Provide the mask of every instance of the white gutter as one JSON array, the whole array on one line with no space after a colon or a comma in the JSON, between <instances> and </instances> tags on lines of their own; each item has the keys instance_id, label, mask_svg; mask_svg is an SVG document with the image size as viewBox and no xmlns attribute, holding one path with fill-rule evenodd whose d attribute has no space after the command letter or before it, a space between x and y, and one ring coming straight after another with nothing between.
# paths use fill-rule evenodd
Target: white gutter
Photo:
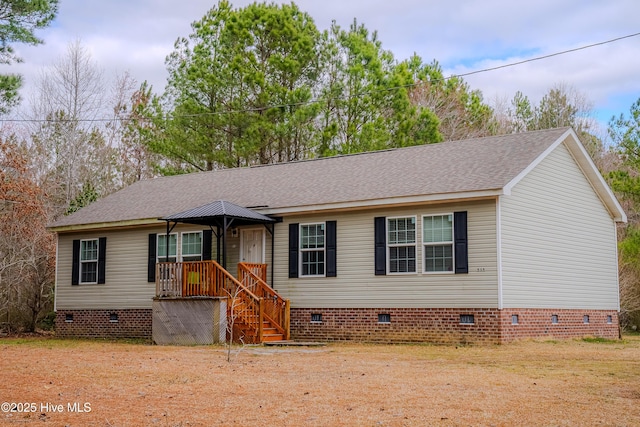
<instances>
[{"instance_id":1,"label":"white gutter","mask_svg":"<svg viewBox=\"0 0 640 427\"><path fill-rule=\"evenodd\" d=\"M502 188L487 190L437 194L428 195L408 196L370 200L365 200L333 203L299 206L268 208L251 208L256 212L266 215L278 216L282 215L308 213L328 211L340 211L381 207L388 206L406 206L414 204L452 202L468 200L477 200L493 198L504 193ZM111 228L150 226L159 225L159 218L149 218L106 222L86 224L67 225L47 227L49 231L58 232L90 231Z\"/></svg>"},{"instance_id":2,"label":"white gutter","mask_svg":"<svg viewBox=\"0 0 640 427\"><path fill-rule=\"evenodd\" d=\"M127 220L119 221L83 224L59 226L48 227L49 231L58 233L63 232L88 231L97 230L108 228L125 227L153 226L154 225L162 224L158 218L149 218L145 219Z\"/></svg>"},{"instance_id":3,"label":"white gutter","mask_svg":"<svg viewBox=\"0 0 640 427\"><path fill-rule=\"evenodd\" d=\"M419 204L433 202L452 202L466 200L473 200L493 198L504 193L502 188L487 190L473 191L412 196L405 196L380 199L343 202L313 205L271 208L258 208L253 210L266 215L279 215L340 210L348 210L368 208L373 208L385 206L397 206Z\"/></svg>"}]
</instances>

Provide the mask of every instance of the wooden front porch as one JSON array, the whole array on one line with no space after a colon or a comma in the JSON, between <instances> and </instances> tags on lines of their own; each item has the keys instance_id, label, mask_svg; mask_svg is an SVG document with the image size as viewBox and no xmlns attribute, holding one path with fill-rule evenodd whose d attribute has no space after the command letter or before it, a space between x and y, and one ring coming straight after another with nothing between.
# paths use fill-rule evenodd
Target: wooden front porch
<instances>
[{"instance_id":1,"label":"wooden front porch","mask_svg":"<svg viewBox=\"0 0 640 427\"><path fill-rule=\"evenodd\" d=\"M183 298L222 297L227 299L227 333L233 331L234 340L246 343L261 343L267 341L289 340L289 300L284 299L266 283L267 264L238 263L238 275L235 277L217 262L212 260L190 262L161 262L156 264L156 298L160 299Z\"/></svg>"}]
</instances>

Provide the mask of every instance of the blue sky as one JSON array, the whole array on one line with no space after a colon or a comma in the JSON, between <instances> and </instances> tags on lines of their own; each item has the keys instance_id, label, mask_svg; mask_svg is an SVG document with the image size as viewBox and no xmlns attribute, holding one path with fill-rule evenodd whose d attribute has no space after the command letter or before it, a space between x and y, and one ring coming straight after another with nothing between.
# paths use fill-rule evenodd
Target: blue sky
<instances>
[{"instance_id":1,"label":"blue sky","mask_svg":"<svg viewBox=\"0 0 640 427\"><path fill-rule=\"evenodd\" d=\"M476 1L456 0L451 1L383 0L357 1L333 0L300 0L295 3L311 15L320 29L328 29L333 19L345 28L356 18L371 31L376 30L384 48L392 51L397 59L404 59L416 52L426 63L436 59L443 67L446 75L463 73L520 61L640 32L640 3L636 0L541 0L530 2L495 0ZM36 47L17 46L25 62L10 67L10 71L24 74L26 81L24 92L28 94L41 71L65 54L68 44L79 39L109 79L128 70L139 82L148 80L158 92L166 80L165 58L172 50L176 38L189 35L191 22L199 20L214 3L210 0L113 0L107 1L61 0L59 15L51 27L39 33L47 44ZM586 96L593 104L596 116L604 126L613 114L628 113L631 104L640 97L640 36L617 42L522 65L465 77L471 88L481 90L488 103L509 101L519 89L535 103L555 84L568 85ZM235 7L245 6L250 1L231 1Z\"/></svg>"}]
</instances>

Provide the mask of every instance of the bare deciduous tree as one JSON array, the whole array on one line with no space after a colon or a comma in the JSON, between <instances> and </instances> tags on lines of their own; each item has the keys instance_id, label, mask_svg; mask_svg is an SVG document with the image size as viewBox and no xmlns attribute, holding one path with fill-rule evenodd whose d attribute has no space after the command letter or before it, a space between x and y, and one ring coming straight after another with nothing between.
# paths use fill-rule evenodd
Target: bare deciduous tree
<instances>
[{"instance_id":1,"label":"bare deciduous tree","mask_svg":"<svg viewBox=\"0 0 640 427\"><path fill-rule=\"evenodd\" d=\"M242 292L245 290L239 286L235 286L232 293L229 296L227 302L228 306L227 311L226 327L227 337L227 362L231 362L232 347L235 341L239 341L241 345L238 352L244 347L244 335L235 336L236 320L246 312L247 308L241 297Z\"/></svg>"},{"instance_id":2,"label":"bare deciduous tree","mask_svg":"<svg viewBox=\"0 0 640 427\"><path fill-rule=\"evenodd\" d=\"M29 169L27 160L19 145L10 139L0 138L0 201L3 207L0 211L0 322L5 322L13 328L23 328L30 331L35 330L38 321L52 308L54 279L55 255L55 240L53 235L46 230L47 217L44 191L37 186Z\"/></svg>"}]
</instances>

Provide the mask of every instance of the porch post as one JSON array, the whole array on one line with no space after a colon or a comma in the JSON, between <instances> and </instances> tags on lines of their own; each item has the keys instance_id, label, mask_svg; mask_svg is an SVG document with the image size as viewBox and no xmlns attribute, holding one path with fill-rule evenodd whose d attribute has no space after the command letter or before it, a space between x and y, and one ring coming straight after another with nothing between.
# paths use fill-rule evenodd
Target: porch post
<instances>
[{"instance_id":1,"label":"porch post","mask_svg":"<svg viewBox=\"0 0 640 427\"><path fill-rule=\"evenodd\" d=\"M223 263L223 267L226 271L227 267L227 262L226 264L227 258L227 244L226 240L227 226L227 217L223 215L223 229L222 233L223 239L223 259L222 257Z\"/></svg>"},{"instance_id":2,"label":"porch post","mask_svg":"<svg viewBox=\"0 0 640 427\"><path fill-rule=\"evenodd\" d=\"M219 225L217 225L216 242L216 259L218 263L221 263L221 250L220 233L220 229Z\"/></svg>"},{"instance_id":3,"label":"porch post","mask_svg":"<svg viewBox=\"0 0 640 427\"><path fill-rule=\"evenodd\" d=\"M275 244L274 246L275 234L274 236L275 230L275 223L271 223L271 263L270 280L270 284L271 288L274 288L274 252Z\"/></svg>"},{"instance_id":4,"label":"porch post","mask_svg":"<svg viewBox=\"0 0 640 427\"><path fill-rule=\"evenodd\" d=\"M169 238L170 228L169 221L166 221L166 226L165 245L165 262L169 262Z\"/></svg>"}]
</instances>

